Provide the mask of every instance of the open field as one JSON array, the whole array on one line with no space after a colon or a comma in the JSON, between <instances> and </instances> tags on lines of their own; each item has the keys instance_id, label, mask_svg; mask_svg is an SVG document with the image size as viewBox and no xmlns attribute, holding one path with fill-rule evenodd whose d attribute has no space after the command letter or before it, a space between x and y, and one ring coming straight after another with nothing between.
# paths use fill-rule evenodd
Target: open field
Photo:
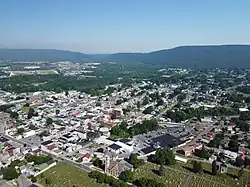
<instances>
[{"instance_id":1,"label":"open field","mask_svg":"<svg viewBox=\"0 0 250 187\"><path fill-rule=\"evenodd\" d=\"M52 70L38 70L37 73L41 75L47 75L54 74L58 74L57 70L50 69Z\"/></svg>"},{"instance_id":2,"label":"open field","mask_svg":"<svg viewBox=\"0 0 250 187\"><path fill-rule=\"evenodd\" d=\"M154 164L150 163L146 163L146 164L137 169L135 173L135 179L144 177L149 178L154 178L158 181L162 182L171 187L214 187L234 187L238 186L241 187L250 186L250 172L245 171L243 177L239 180L235 180L235 178L238 174L238 169L229 168L227 174L223 174L219 173L215 176L210 174L211 168L210 164L203 163L204 174L196 174L190 171L191 163L186 164L182 164L178 163L176 165L168 167L169 166L165 166L165 175L166 176L162 177L157 174L157 170L159 169L159 165Z\"/></svg>"},{"instance_id":3,"label":"open field","mask_svg":"<svg viewBox=\"0 0 250 187\"><path fill-rule=\"evenodd\" d=\"M45 187L72 187L73 185L76 187L108 187L108 185L95 183L95 180L93 180L88 177L88 173L85 172L73 166L67 164L61 163L59 163L54 167L46 171L41 175L38 176L38 183L42 184ZM50 180L51 182L50 184L46 184L45 179L46 181L46 178Z\"/></svg>"},{"instance_id":4,"label":"open field","mask_svg":"<svg viewBox=\"0 0 250 187\"><path fill-rule=\"evenodd\" d=\"M59 73L55 70L52 69L48 70L32 70L16 71L10 71L10 76L14 76L25 75L32 75L36 74L41 75L50 75L57 74Z\"/></svg>"},{"instance_id":5,"label":"open field","mask_svg":"<svg viewBox=\"0 0 250 187\"><path fill-rule=\"evenodd\" d=\"M170 169L165 168L165 177L160 177L160 176L156 174L156 172L159 168L159 166L155 164L150 163L146 163L146 164L137 169L134 173L136 179L144 177L152 179L156 179L159 182L161 182L165 184L170 187L184 186L185 181L188 177L188 174Z\"/></svg>"}]
</instances>

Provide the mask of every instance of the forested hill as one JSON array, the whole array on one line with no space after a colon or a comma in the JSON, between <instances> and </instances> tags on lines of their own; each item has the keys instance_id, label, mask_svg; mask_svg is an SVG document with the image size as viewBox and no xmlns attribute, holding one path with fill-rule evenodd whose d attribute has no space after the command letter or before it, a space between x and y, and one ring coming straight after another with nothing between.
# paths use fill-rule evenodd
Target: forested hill
<instances>
[{"instance_id":1,"label":"forested hill","mask_svg":"<svg viewBox=\"0 0 250 187\"><path fill-rule=\"evenodd\" d=\"M107 55L89 55L77 52L65 51L58 50L36 49L0 49L0 59L9 60L51 60L49 61L68 60L77 61L90 60L108 62L137 63L153 64L158 65L164 67L176 67L191 68L195 67L200 68L250 68L250 45L223 45L221 46L183 46L170 49L161 50L148 53L119 53Z\"/></svg>"},{"instance_id":2,"label":"forested hill","mask_svg":"<svg viewBox=\"0 0 250 187\"><path fill-rule=\"evenodd\" d=\"M120 62L142 62L148 64L157 64L162 66L175 67L181 67L190 68L194 67L201 68L250 68L250 45L224 45L220 46L186 46L178 47L171 49L161 50L149 53L123 53L115 54L108 56L106 60Z\"/></svg>"},{"instance_id":3,"label":"forested hill","mask_svg":"<svg viewBox=\"0 0 250 187\"><path fill-rule=\"evenodd\" d=\"M0 60L5 60L24 61L57 61L66 60L77 61L81 60L86 59L88 55L78 52L67 51L63 50L47 49L0 49Z\"/></svg>"}]
</instances>

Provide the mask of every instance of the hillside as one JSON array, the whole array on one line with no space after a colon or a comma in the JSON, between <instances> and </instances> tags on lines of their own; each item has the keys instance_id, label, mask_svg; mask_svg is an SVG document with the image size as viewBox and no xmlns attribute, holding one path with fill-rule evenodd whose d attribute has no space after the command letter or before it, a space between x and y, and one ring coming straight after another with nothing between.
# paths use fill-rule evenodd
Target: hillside
<instances>
[{"instance_id":1,"label":"hillside","mask_svg":"<svg viewBox=\"0 0 250 187\"><path fill-rule=\"evenodd\" d=\"M225 45L221 46L186 46L178 47L171 49L162 50L149 53L135 53L137 54L129 53L121 53L110 55L105 59L109 61L124 62L142 62L148 64L155 64L163 66L174 67L181 67L190 68L194 67L203 68L250 68L250 45Z\"/></svg>"},{"instance_id":2,"label":"hillside","mask_svg":"<svg viewBox=\"0 0 250 187\"><path fill-rule=\"evenodd\" d=\"M83 54L79 52L74 52L61 50L49 49L0 49L0 59L4 60L29 61L58 61L65 60L78 61L87 58L87 55Z\"/></svg>"},{"instance_id":3,"label":"hillside","mask_svg":"<svg viewBox=\"0 0 250 187\"><path fill-rule=\"evenodd\" d=\"M153 64L158 65L164 67L176 67L191 68L195 67L200 68L250 68L250 45L223 45L221 46L183 46L170 49L161 50L148 53L119 53L107 55L89 55L77 52L65 51L60 50L40 49L0 49L0 59L9 60L48 60L52 61L67 60L75 61L90 60L105 62L110 62L133 63L137 63L141 62L147 64Z\"/></svg>"}]
</instances>

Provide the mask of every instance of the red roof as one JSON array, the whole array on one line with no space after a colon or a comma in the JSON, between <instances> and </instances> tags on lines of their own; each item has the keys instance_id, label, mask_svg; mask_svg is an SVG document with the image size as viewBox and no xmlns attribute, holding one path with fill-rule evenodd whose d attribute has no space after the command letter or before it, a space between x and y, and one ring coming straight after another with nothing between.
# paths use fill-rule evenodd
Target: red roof
<instances>
[{"instance_id":1,"label":"red roof","mask_svg":"<svg viewBox=\"0 0 250 187\"><path fill-rule=\"evenodd\" d=\"M84 156L84 157L89 159L91 157L90 153L86 153Z\"/></svg>"},{"instance_id":2,"label":"red roof","mask_svg":"<svg viewBox=\"0 0 250 187\"><path fill-rule=\"evenodd\" d=\"M242 155L241 153L240 158L244 160L245 159L245 155L243 153Z\"/></svg>"},{"instance_id":3,"label":"red roof","mask_svg":"<svg viewBox=\"0 0 250 187\"><path fill-rule=\"evenodd\" d=\"M52 145L47 146L47 149L51 151L55 149L56 147L54 144Z\"/></svg>"}]
</instances>

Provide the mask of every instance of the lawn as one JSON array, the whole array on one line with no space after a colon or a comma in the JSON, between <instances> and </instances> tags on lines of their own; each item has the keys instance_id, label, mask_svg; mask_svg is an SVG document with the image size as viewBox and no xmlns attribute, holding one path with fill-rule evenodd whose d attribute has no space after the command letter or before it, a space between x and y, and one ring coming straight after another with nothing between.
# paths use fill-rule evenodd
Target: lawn
<instances>
[{"instance_id":1,"label":"lawn","mask_svg":"<svg viewBox=\"0 0 250 187\"><path fill-rule=\"evenodd\" d=\"M169 169L165 168L165 177L160 177L160 176L156 174L156 172L159 168L159 166L148 162L139 168L134 172L134 176L136 180L137 179L144 177L152 179L156 179L156 180L165 184L167 185L165 186L171 187L184 186L184 183L187 178L188 178L188 174L187 174Z\"/></svg>"},{"instance_id":2,"label":"lawn","mask_svg":"<svg viewBox=\"0 0 250 187\"><path fill-rule=\"evenodd\" d=\"M53 74L57 74L59 73L55 70L41 70L37 71L39 73L37 74L44 75L49 75Z\"/></svg>"},{"instance_id":3,"label":"lawn","mask_svg":"<svg viewBox=\"0 0 250 187\"><path fill-rule=\"evenodd\" d=\"M42 184L45 187L72 187L73 185L76 187L110 187L107 185L103 184L99 184L94 180L89 178L87 173L73 166L66 164L62 163L58 163L56 166L46 171L41 175L38 176L38 183ZM52 182L49 185L45 183L46 178L50 180Z\"/></svg>"}]
</instances>

